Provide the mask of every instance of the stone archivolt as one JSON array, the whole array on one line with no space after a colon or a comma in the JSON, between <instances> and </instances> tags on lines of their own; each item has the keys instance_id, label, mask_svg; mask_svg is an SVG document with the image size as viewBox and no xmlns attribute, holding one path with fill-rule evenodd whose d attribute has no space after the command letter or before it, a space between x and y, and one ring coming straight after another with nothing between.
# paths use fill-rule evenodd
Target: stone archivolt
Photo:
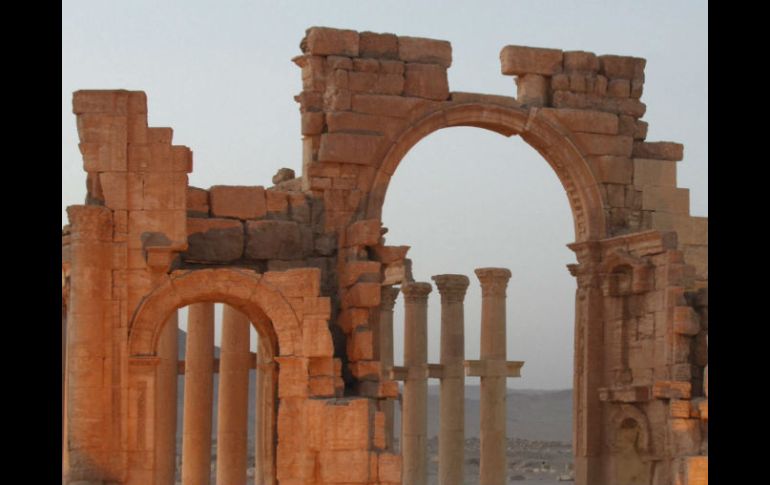
<instances>
[{"instance_id":1,"label":"stone archivolt","mask_svg":"<svg viewBox=\"0 0 770 485\"><path fill-rule=\"evenodd\" d=\"M440 365L425 361L422 331L431 284L413 282L407 246L386 246L380 217L388 186L405 154L424 137L445 127L470 126L521 137L541 154L563 184L574 216L576 264L568 268L577 280L575 336L574 440L576 484L597 485L639 480L656 485L706 483L707 460L708 220L689 215L689 191L676 186L676 163L684 157L682 144L648 141L642 100L645 59L508 45L500 53L502 74L516 77L518 97L452 92L446 80L453 49L446 41L313 26L301 43L302 54L293 60L302 70L303 91L298 95L303 141L302 174L281 168L271 186L215 186L207 190L187 185L193 157L189 148L172 144L172 129L148 127L146 94L134 91L77 91L72 98L87 179L86 205L68 207L70 223L63 232L63 346L66 350L66 370L63 374L64 430L63 476L65 483L171 484L174 477L169 453L172 413L173 347L166 338L179 307L220 302L250 321L261 337L255 362L233 343L221 368L237 383L245 365L259 370L257 473L261 482L295 484L424 483L424 389L428 378L442 378L447 416L461 416L461 404L449 399L463 371L489 381L484 414L492 420L483 432L482 483L505 483L505 457L495 454L501 446L499 396L507 378L519 375L523 362L510 361L494 343L505 331L505 290L510 271L500 268L477 269L486 307L482 320L488 340L480 361L462 361L462 304L469 279L461 275L436 275L447 336ZM392 366L392 309L398 293L399 284L413 323L407 330L412 365ZM463 429L446 417L442 425L440 474L450 484ZM398 379L409 385L405 415L408 456L393 451L393 400L399 397ZM221 477L241 481L241 442L227 442ZM239 427L243 391L233 386L225 401L236 409L228 426ZM208 479L188 471L189 482ZM237 429L229 429L228 435L243 440Z\"/></svg>"}]
</instances>

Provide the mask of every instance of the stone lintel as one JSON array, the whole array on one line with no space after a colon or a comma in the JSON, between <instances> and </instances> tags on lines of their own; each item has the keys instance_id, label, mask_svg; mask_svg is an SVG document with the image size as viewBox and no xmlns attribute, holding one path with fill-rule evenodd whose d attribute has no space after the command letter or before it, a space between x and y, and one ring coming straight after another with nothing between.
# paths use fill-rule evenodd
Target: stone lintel
<instances>
[{"instance_id":1,"label":"stone lintel","mask_svg":"<svg viewBox=\"0 0 770 485\"><path fill-rule=\"evenodd\" d=\"M484 360L464 360L466 376L483 377L521 377L521 369L525 362L523 361Z\"/></svg>"}]
</instances>

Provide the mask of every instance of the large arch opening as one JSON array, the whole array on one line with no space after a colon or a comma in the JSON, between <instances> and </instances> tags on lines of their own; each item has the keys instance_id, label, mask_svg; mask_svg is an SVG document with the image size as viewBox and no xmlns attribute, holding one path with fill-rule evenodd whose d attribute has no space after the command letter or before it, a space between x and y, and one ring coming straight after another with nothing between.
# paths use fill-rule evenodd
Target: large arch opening
<instances>
[{"instance_id":1,"label":"large arch opening","mask_svg":"<svg viewBox=\"0 0 770 485\"><path fill-rule=\"evenodd\" d=\"M507 359L526 361L521 378L507 381L508 476L542 480L570 473L572 465L572 412L573 334L575 281L564 266L574 261L574 254L566 246L572 239L572 217L561 186L538 152L516 138L507 139L489 131L463 127L453 127L435 132L420 141L405 157L383 207L382 220L387 229L387 245L410 245L409 255L414 281L430 281L433 275L449 273L468 275L470 282L465 298L465 359L479 360L479 324L482 296L474 268L494 266L510 268L513 274L507 288ZM480 377L465 377L465 481L473 484L479 475ZM430 380L428 396L429 484L438 479L438 438L440 426L440 387L437 380ZM441 295L436 287L428 297L428 362L440 362ZM395 365L402 365L404 336L402 295L394 308ZM397 411L396 436L401 421Z\"/></svg>"},{"instance_id":2,"label":"large arch opening","mask_svg":"<svg viewBox=\"0 0 770 485\"><path fill-rule=\"evenodd\" d=\"M419 142L427 137L450 136L456 130L443 130L444 135L436 132L445 128L464 127L477 127L507 136L520 135L526 144L520 144L537 160L545 159L550 167L544 170L545 175L533 186L542 187L544 181L550 180L556 192L566 193L571 215L562 218L557 224L575 229L573 234L563 233L552 240L563 254L558 263L547 257L542 263L560 275L560 279L565 282L562 300L563 315L558 319L574 321L574 330L563 326L560 331L569 337L562 344L562 357L574 361L566 365L570 370L569 385L565 387L577 389L579 395L574 398L569 391L562 394L569 404L561 417L573 426L565 433L569 435L558 453L571 455L574 460L562 460L557 466L529 463L529 470L552 474L555 481L557 474L570 474L580 461L581 472L592 457L577 459L586 436L600 432L580 424L601 409L578 409L580 397L584 391L585 373L590 372L583 362L587 355L592 355L594 348L582 347L573 355L572 349L579 329L575 313L575 281L564 270L565 265L574 261L574 256L564 247L572 241L590 241L604 238L607 232L602 198L595 178L587 162L570 137L569 132L552 117L543 115L536 109L527 110L480 103L468 103L448 106L425 116L404 130L387 149L374 179L366 210L367 217L380 219L389 230L388 244L413 244L407 239L394 239L398 234L389 224L383 208L390 182L401 162L420 150ZM425 177L416 176L426 184L441 187L440 177L450 169L443 163ZM429 281L431 274L420 274L419 254L411 252L409 256L414 260L413 269L415 281ZM458 271L453 268L445 268L439 273L464 273L471 277L471 288L479 285L471 271ZM516 284L522 284L520 279L508 291L508 309L516 304ZM466 311L466 333L478 318L472 308ZM479 347L466 343L466 358L472 358ZM505 264L479 261L479 265L469 261L469 265L477 268L486 265L505 266ZM455 213L457 232L463 232L463 218ZM438 343L438 326L434 323L433 335L427 340ZM535 203L525 197L517 201L532 208ZM438 244L446 246L452 243L445 233ZM472 129L482 137L492 138L495 134ZM483 150L465 155L469 158L484 156ZM521 359L509 346L509 359ZM509 327L508 335L515 336L516 325ZM507 471L510 476L517 475L515 465ZM518 316L514 308L509 321L515 321ZM526 298L518 303L531 305L531 298ZM530 282L528 289L537 292L538 287ZM431 188L423 188L416 192L431 193ZM555 182L551 173L556 173L561 189ZM540 221L538 228L547 227L546 221ZM467 301L473 301L474 295L469 291ZM430 361L435 363L435 345ZM472 191L457 195L475 196ZM409 194L411 202L416 191L412 190ZM539 342L528 342L536 349ZM553 444L560 440L542 440ZM435 293L433 297L437 303L440 297ZM402 193L394 198L406 199ZM507 221L498 221L498 225L504 225ZM431 306L438 312L436 303ZM433 242L431 251L437 248ZM497 141L508 141L497 137ZM464 217L474 217L466 213Z\"/></svg>"}]
</instances>

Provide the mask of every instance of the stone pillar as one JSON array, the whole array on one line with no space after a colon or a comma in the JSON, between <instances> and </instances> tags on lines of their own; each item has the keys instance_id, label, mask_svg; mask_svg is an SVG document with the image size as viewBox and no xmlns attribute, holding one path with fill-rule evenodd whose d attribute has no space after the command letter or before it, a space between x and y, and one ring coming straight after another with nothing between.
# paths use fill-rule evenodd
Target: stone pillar
<instances>
[{"instance_id":1,"label":"stone pillar","mask_svg":"<svg viewBox=\"0 0 770 485\"><path fill-rule=\"evenodd\" d=\"M188 330L185 361L185 374L182 471L182 482L186 485L208 485L210 480L213 392L214 326L214 303L197 303L188 306Z\"/></svg>"},{"instance_id":2,"label":"stone pillar","mask_svg":"<svg viewBox=\"0 0 770 485\"><path fill-rule=\"evenodd\" d=\"M216 479L218 484L229 485L246 485L248 442L247 434L248 426L248 376L251 356L249 345L250 336L248 316L225 304L223 314L219 378L219 391L217 441L217 456Z\"/></svg>"},{"instance_id":3,"label":"stone pillar","mask_svg":"<svg viewBox=\"0 0 770 485\"><path fill-rule=\"evenodd\" d=\"M463 464L464 460L464 312L463 302L469 282L468 276L447 274L432 276L441 295L441 351L440 360L442 375L440 385L439 471L439 484L444 485L462 485L464 480Z\"/></svg>"},{"instance_id":4,"label":"stone pillar","mask_svg":"<svg viewBox=\"0 0 770 485\"><path fill-rule=\"evenodd\" d=\"M491 372L481 378L480 415L480 485L503 485L507 484L506 475L506 376L505 372ZM504 268L482 268L474 270L481 284L482 294L481 339L480 359L489 368L498 368L505 369L506 355L506 288L512 272Z\"/></svg>"},{"instance_id":5,"label":"stone pillar","mask_svg":"<svg viewBox=\"0 0 770 485\"><path fill-rule=\"evenodd\" d=\"M256 397L255 404L256 408L255 421L255 483L266 485L274 485L276 478L276 473L274 463L274 448L275 406L276 391L275 382L275 364L273 360L273 354L269 346L260 335L257 353L256 378Z\"/></svg>"},{"instance_id":6,"label":"stone pillar","mask_svg":"<svg viewBox=\"0 0 770 485\"><path fill-rule=\"evenodd\" d=\"M155 413L156 419L155 434L155 445L156 485L175 485L176 453L177 396L178 362L178 314L175 310L165 323L159 339L157 353L160 362L157 367Z\"/></svg>"},{"instance_id":7,"label":"stone pillar","mask_svg":"<svg viewBox=\"0 0 770 485\"><path fill-rule=\"evenodd\" d=\"M109 369L106 348L111 337L112 322L108 318L113 303L111 299L112 283L112 214L109 209L99 206L70 206L67 210L71 226L70 243L71 270L70 275L70 291L67 320L66 349L67 368L66 385L65 445L63 460L63 472L65 484L71 481L101 481L112 467L108 449L115 445L109 441L109 417L111 412L104 387L110 384L110 376L104 369Z\"/></svg>"},{"instance_id":8,"label":"stone pillar","mask_svg":"<svg viewBox=\"0 0 770 485\"><path fill-rule=\"evenodd\" d=\"M417 282L401 285L405 301L405 323L404 366L408 370L403 392L402 434L401 446L403 477L403 483L411 485L427 485L427 375L427 298L432 289L430 283Z\"/></svg>"},{"instance_id":9,"label":"stone pillar","mask_svg":"<svg viewBox=\"0 0 770 485\"><path fill-rule=\"evenodd\" d=\"M381 365L383 372L382 378L387 378L384 374L385 370L393 366L394 345L393 342L393 310L395 302L399 292L399 289L392 286L384 286L381 290L381 308L379 324L379 353ZM394 408L395 402L391 399L386 399L381 402L381 408L385 415L385 429L386 449L390 450L394 450Z\"/></svg>"}]
</instances>

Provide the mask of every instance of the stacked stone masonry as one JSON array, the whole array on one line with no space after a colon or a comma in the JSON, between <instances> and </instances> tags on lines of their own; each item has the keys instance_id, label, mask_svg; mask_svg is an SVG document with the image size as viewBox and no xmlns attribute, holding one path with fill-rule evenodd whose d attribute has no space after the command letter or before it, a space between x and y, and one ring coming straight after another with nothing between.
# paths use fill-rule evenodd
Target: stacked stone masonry
<instances>
[{"instance_id":1,"label":"stacked stone masonry","mask_svg":"<svg viewBox=\"0 0 770 485\"><path fill-rule=\"evenodd\" d=\"M635 479L655 485L707 483L708 361L708 219L689 215L689 190L677 187L676 166L684 157L682 144L646 140L648 124L642 120L645 59L508 45L500 51L501 73L515 78L516 97L450 91L447 75L453 51L448 41L319 27L308 30L293 61L301 70L303 90L298 95L303 152L301 176L280 168L270 186L216 186L205 189L188 186L193 151L172 143L172 129L148 127L146 94L133 91L77 91L72 98L87 181L85 205L70 206L62 240L64 455L64 483L171 484L169 449L170 381L176 373L169 335L179 307L224 303L235 315L219 369L237 390L246 365L261 369L257 474L266 484L421 484L424 478L422 391L428 378L441 377L443 389L456 389L457 372L487 377L490 403L507 378L517 375L522 363L506 362L505 349L482 349L482 360L462 362L461 354L443 351L444 327L456 338L463 333L462 300L468 277L441 275L434 278L442 299L442 365L427 363L419 333L427 304L419 299L432 285L413 281L407 246L387 246L381 216L388 185L404 155L424 137L445 127L468 126L519 136L541 154L563 184L574 217L575 241L569 245L579 261L568 269L577 278L573 417L576 484L609 485L629 479L626 470L641 470ZM393 364L393 307L399 289L406 299L411 364L399 369ZM212 320L201 317L200 356L191 355L182 367L193 384L195 372L210 372ZM449 484L461 431L449 420L442 424L440 472ZM394 451L393 407L403 378L404 419L412 420L400 442L416 452L402 455ZM490 301L485 294L485 323L491 343L505 333L505 300ZM241 481L241 442L232 441L222 459L221 480ZM233 390L230 414L219 416L228 435L241 439L243 397ZM505 459L486 454L482 483L504 483ZM261 345L255 360L242 349L243 321L257 328ZM203 458L185 463L186 483L199 483L209 449L202 445ZM198 402L185 409L185 431L205 436L188 410L207 405L205 386ZM461 417L462 404L451 400L442 390L442 410ZM483 286L486 279L502 277L500 271L479 270ZM499 443L491 425L486 443Z\"/></svg>"}]
</instances>

